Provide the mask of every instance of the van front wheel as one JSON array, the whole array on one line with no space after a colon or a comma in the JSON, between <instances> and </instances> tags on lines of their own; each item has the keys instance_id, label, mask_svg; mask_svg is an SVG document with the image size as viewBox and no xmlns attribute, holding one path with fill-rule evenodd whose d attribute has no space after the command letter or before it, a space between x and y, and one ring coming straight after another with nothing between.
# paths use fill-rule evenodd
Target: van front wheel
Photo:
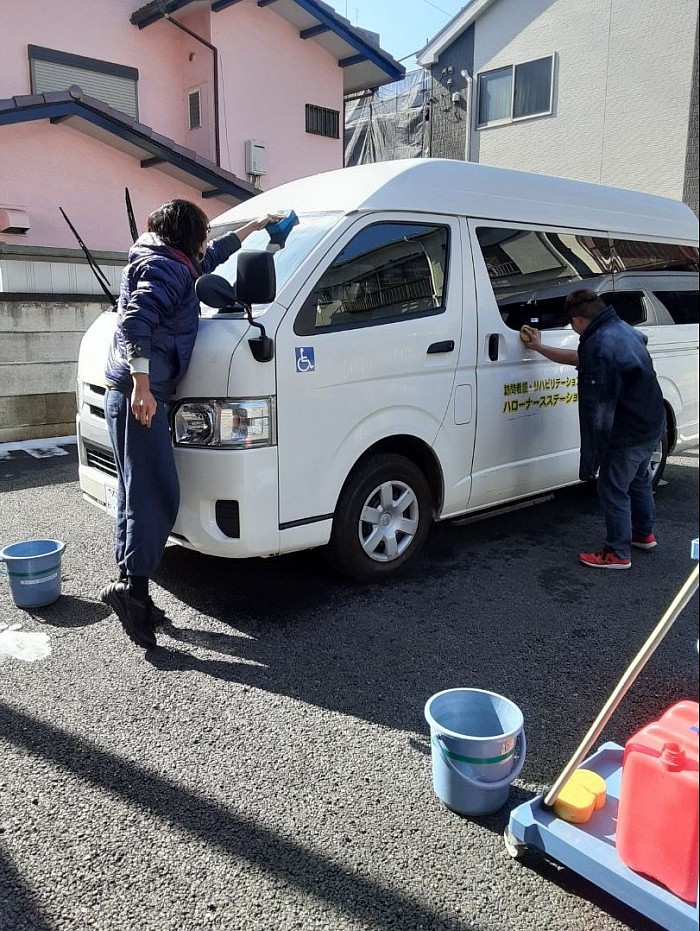
<instances>
[{"instance_id":1,"label":"van front wheel","mask_svg":"<svg viewBox=\"0 0 700 931\"><path fill-rule=\"evenodd\" d=\"M432 498L428 483L423 473L411 460L397 454L383 454L370 457L351 476L341 494L335 514L329 554L335 567L344 574L358 582L373 582L382 580L404 567L418 554L428 535L432 519Z\"/></svg>"}]
</instances>

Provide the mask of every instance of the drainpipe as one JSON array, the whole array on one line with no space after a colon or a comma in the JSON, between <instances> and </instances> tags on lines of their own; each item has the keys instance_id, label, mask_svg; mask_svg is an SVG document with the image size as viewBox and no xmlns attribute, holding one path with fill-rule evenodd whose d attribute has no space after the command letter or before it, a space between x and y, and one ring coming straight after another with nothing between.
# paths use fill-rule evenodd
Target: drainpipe
<instances>
[{"instance_id":1,"label":"drainpipe","mask_svg":"<svg viewBox=\"0 0 700 931\"><path fill-rule=\"evenodd\" d=\"M215 130L215 162L217 167L221 167L220 135L219 118L219 95L218 64L218 51L215 46L173 18L169 13L165 13L164 18L194 39L198 41L208 48L213 53L213 86Z\"/></svg>"},{"instance_id":2,"label":"drainpipe","mask_svg":"<svg viewBox=\"0 0 700 931\"><path fill-rule=\"evenodd\" d=\"M465 88L466 114L465 118L466 126L465 157L466 162L471 161L472 141L472 124L473 102L473 86L474 80L472 76L467 73L463 72L463 76L465 81Z\"/></svg>"}]
</instances>

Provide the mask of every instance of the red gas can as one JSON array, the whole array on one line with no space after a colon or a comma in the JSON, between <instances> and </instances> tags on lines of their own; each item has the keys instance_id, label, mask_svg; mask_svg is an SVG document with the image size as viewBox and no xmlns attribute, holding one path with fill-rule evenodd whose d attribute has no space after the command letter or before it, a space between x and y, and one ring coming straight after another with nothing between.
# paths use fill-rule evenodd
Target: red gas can
<instances>
[{"instance_id":1,"label":"red gas can","mask_svg":"<svg viewBox=\"0 0 700 931\"><path fill-rule=\"evenodd\" d=\"M616 839L617 850L622 861L635 871L659 882L685 901L695 903L697 897L699 844L699 707L697 702L684 701L671 708L662 718L641 730L627 743L624 754Z\"/></svg>"}]
</instances>

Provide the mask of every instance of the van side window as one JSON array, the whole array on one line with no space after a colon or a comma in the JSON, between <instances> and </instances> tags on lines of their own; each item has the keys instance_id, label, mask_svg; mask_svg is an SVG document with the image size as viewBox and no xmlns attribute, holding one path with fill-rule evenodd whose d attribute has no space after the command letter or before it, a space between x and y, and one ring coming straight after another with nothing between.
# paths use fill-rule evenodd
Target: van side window
<instances>
[{"instance_id":1,"label":"van side window","mask_svg":"<svg viewBox=\"0 0 700 931\"><path fill-rule=\"evenodd\" d=\"M653 291L654 295L668 310L675 324L693 324L698 325L700 321L700 291Z\"/></svg>"},{"instance_id":2,"label":"van side window","mask_svg":"<svg viewBox=\"0 0 700 931\"><path fill-rule=\"evenodd\" d=\"M647 272L696 272L700 270L697 247L666 243L650 242L612 238L611 242L613 259L613 269L616 273L626 271Z\"/></svg>"},{"instance_id":3,"label":"van side window","mask_svg":"<svg viewBox=\"0 0 700 931\"><path fill-rule=\"evenodd\" d=\"M612 306L620 318L632 326L636 326L645 323L647 319L647 312L642 292L611 291L601 293L600 296L604 303Z\"/></svg>"},{"instance_id":4,"label":"van side window","mask_svg":"<svg viewBox=\"0 0 700 931\"><path fill-rule=\"evenodd\" d=\"M609 237L498 228L478 228L477 235L483 257L501 316L508 327L518 331L525 323L543 329L561 328L569 325L564 310L566 296L573 284L586 282L591 288L595 285L589 280L605 276L608 280L613 266Z\"/></svg>"},{"instance_id":5,"label":"van side window","mask_svg":"<svg viewBox=\"0 0 700 931\"><path fill-rule=\"evenodd\" d=\"M353 238L323 275L306 301L295 322L294 330L297 335L309 335L321 331L355 328L400 320L409 317L443 312L447 276L449 228L440 226L388 222L370 225Z\"/></svg>"}]
</instances>

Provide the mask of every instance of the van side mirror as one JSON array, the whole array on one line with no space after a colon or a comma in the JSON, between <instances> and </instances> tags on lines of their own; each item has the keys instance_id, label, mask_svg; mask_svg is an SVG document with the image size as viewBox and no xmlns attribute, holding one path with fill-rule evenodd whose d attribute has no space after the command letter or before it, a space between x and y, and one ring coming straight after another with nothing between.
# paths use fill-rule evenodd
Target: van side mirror
<instances>
[{"instance_id":1,"label":"van side mirror","mask_svg":"<svg viewBox=\"0 0 700 931\"><path fill-rule=\"evenodd\" d=\"M276 276L274 258L270 253L263 251L241 251L238 256L237 269L237 278L235 291L238 300L247 305L269 303L275 300L276 294Z\"/></svg>"},{"instance_id":2,"label":"van side mirror","mask_svg":"<svg viewBox=\"0 0 700 931\"><path fill-rule=\"evenodd\" d=\"M238 282L235 288L222 276L211 274L202 275L195 283L195 291L198 299L208 306L221 310L244 311L250 325L260 331L260 336L248 340L253 357L259 362L271 362L274 357L274 341L267 336L263 325L253 318L251 303L268 303L274 299L276 287L273 256L263 253L243 253L239 256L239 272ZM238 293L241 280L240 263L243 263L243 287L247 298ZM254 256L253 261L244 261L245 256ZM259 260L260 255L264 260Z\"/></svg>"},{"instance_id":3,"label":"van side mirror","mask_svg":"<svg viewBox=\"0 0 700 931\"><path fill-rule=\"evenodd\" d=\"M223 276L212 274L206 274L199 277L195 282L195 290L198 300L206 305L220 310L229 309L242 309L240 306L236 307L239 301L236 291Z\"/></svg>"}]
</instances>

